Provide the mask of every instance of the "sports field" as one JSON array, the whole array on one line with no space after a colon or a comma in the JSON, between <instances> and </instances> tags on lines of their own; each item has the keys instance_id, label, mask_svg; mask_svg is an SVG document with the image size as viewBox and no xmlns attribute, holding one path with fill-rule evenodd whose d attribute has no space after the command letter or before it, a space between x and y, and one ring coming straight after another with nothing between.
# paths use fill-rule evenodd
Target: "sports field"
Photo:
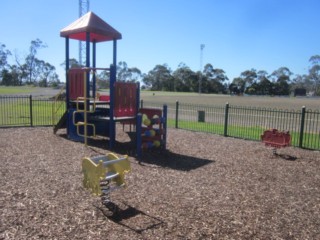
<instances>
[{"instance_id":1,"label":"sports field","mask_svg":"<svg viewBox=\"0 0 320 240\"><path fill-rule=\"evenodd\" d=\"M268 108L289 109L293 109L297 110L302 108L303 105L308 109L316 110L320 110L320 97L281 97L259 96L237 96L225 95L209 94L187 93L160 92L141 91L141 97L145 102L152 103L161 103L172 104L178 101L181 103L185 103L199 105L201 104L217 106L224 105L227 103L230 105L240 106Z\"/></svg>"},{"instance_id":2,"label":"sports field","mask_svg":"<svg viewBox=\"0 0 320 240\"><path fill-rule=\"evenodd\" d=\"M221 106L227 103L237 106L260 107L266 108L291 109L299 110L304 106L308 109L316 110L320 110L320 97L281 97L259 96L236 96L212 94L184 93L151 91L150 91L141 91L141 98L144 102L162 104L164 103L169 104L174 104L177 100L181 103L185 103L199 105L201 104L215 106ZM58 89L31 87L0 87L0 95L24 95L41 96L45 97L46 96L51 97L60 92L60 90Z\"/></svg>"}]
</instances>

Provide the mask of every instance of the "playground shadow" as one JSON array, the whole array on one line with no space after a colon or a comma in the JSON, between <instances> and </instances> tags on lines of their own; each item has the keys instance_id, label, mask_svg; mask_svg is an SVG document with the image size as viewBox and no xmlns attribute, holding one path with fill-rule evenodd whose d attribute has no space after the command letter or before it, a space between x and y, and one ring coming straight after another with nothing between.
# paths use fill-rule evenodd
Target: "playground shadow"
<instances>
[{"instance_id":1,"label":"playground shadow","mask_svg":"<svg viewBox=\"0 0 320 240\"><path fill-rule=\"evenodd\" d=\"M142 165L150 164L165 168L168 168L181 171L190 171L204 166L215 162L214 160L210 160L202 158L175 153L168 150L158 149L152 149L143 151L141 159L137 157L136 145L131 141L124 142L116 141L113 149L111 151L109 148L109 139L88 139L88 146L99 155L104 154L104 151L98 151L101 149L114 152L121 155L127 155L135 159ZM62 134L61 137L67 138L66 134Z\"/></svg>"},{"instance_id":2,"label":"playground shadow","mask_svg":"<svg viewBox=\"0 0 320 240\"><path fill-rule=\"evenodd\" d=\"M213 160L209 160L207 159L190 156L179 154L167 150L163 151L158 150L154 151L147 151L143 153L142 158L138 160L142 165L147 164L151 164L159 166L164 168L168 168L181 171L190 171L204 166L216 162Z\"/></svg>"},{"instance_id":3,"label":"playground shadow","mask_svg":"<svg viewBox=\"0 0 320 240\"><path fill-rule=\"evenodd\" d=\"M118 154L127 155L135 159L142 165L150 164L165 168L168 168L181 171L189 171L205 166L205 165L214 163L216 161L197 157L180 154L172 152L168 150L158 149L152 149L143 151L142 156L140 159L137 156L136 146L131 142L116 142L114 147L112 151ZM88 145L94 147L108 150L108 141L89 141Z\"/></svg>"},{"instance_id":4,"label":"playground shadow","mask_svg":"<svg viewBox=\"0 0 320 240\"><path fill-rule=\"evenodd\" d=\"M101 211L104 216L110 220L130 230L140 234L144 231L155 228L159 226L164 224L164 221L156 217L150 215L129 205L125 203L116 204L110 201L107 205L103 206L96 206L97 209Z\"/></svg>"}]
</instances>

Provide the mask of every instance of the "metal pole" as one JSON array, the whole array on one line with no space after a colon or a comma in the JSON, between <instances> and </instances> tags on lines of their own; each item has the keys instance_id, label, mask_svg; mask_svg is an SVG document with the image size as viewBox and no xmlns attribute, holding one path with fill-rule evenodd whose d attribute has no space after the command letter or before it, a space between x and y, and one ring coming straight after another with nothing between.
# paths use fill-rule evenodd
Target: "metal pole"
<instances>
[{"instance_id":1,"label":"metal pole","mask_svg":"<svg viewBox=\"0 0 320 240\"><path fill-rule=\"evenodd\" d=\"M33 127L33 116L32 101L32 95L29 95L29 104L30 108L29 106L30 112L30 126Z\"/></svg>"},{"instance_id":2,"label":"metal pole","mask_svg":"<svg viewBox=\"0 0 320 240\"><path fill-rule=\"evenodd\" d=\"M228 125L229 109L229 103L227 102L225 106L225 115L224 130L224 136L227 137L228 135Z\"/></svg>"},{"instance_id":3,"label":"metal pole","mask_svg":"<svg viewBox=\"0 0 320 240\"><path fill-rule=\"evenodd\" d=\"M299 136L300 134L299 139L299 148L302 148L303 147L303 143L304 129L305 121L306 107L304 106L302 107L301 116L300 131Z\"/></svg>"},{"instance_id":4,"label":"metal pole","mask_svg":"<svg viewBox=\"0 0 320 240\"><path fill-rule=\"evenodd\" d=\"M200 46L200 69L199 84L199 94L201 94L201 90L202 78L202 64L203 54L203 50L205 46L206 45L202 44Z\"/></svg>"},{"instance_id":5,"label":"metal pole","mask_svg":"<svg viewBox=\"0 0 320 240\"><path fill-rule=\"evenodd\" d=\"M92 82L92 97L95 98L96 96L96 75L97 73L95 69L93 69ZM92 67L95 68L96 68L96 42L97 41L93 40L92 49Z\"/></svg>"}]
</instances>

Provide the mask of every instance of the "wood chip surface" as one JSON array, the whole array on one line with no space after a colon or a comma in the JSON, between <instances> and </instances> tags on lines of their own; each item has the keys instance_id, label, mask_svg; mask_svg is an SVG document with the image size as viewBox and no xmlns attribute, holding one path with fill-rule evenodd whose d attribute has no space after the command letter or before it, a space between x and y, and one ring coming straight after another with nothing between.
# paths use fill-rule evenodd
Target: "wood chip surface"
<instances>
[{"instance_id":1,"label":"wood chip surface","mask_svg":"<svg viewBox=\"0 0 320 240\"><path fill-rule=\"evenodd\" d=\"M126 177L128 188L112 192L111 199L117 211L112 213L102 205L99 197L91 195L82 185L81 159L86 156L92 157L109 152L107 142L103 140L92 140L87 148L81 143L68 140L63 129L54 136L52 128L14 128L0 129L0 239L122 239L304 239L320 239L320 151L312 151L289 147L277 150L278 155L273 155L272 149L258 142L230 138L209 134L173 129L168 130L167 152L152 151L144 152L141 165L137 160L128 135L119 125L117 132L117 145L114 151L119 154L129 154L132 170Z\"/></svg>"}]
</instances>

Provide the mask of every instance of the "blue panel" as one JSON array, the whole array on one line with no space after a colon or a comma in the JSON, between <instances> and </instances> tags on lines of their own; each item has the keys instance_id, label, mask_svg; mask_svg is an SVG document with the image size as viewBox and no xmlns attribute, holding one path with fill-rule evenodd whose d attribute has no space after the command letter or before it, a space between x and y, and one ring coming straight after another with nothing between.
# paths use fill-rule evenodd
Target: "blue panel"
<instances>
[{"instance_id":1,"label":"blue panel","mask_svg":"<svg viewBox=\"0 0 320 240\"><path fill-rule=\"evenodd\" d=\"M71 109L68 110L68 138L74 141L77 141L84 142L84 138L83 137L78 135L77 132L77 126L73 124L73 113L76 109L71 108ZM82 121L83 121L83 114L77 112L75 122Z\"/></svg>"}]
</instances>

